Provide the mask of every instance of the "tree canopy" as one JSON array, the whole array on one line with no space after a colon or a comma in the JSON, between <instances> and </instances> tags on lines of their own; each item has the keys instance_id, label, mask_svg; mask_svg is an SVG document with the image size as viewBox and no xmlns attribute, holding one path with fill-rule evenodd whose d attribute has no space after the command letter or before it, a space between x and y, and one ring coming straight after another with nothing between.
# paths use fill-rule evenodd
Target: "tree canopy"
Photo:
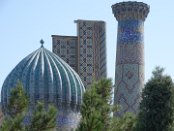
<instances>
[{"instance_id":1,"label":"tree canopy","mask_svg":"<svg viewBox=\"0 0 174 131\"><path fill-rule=\"evenodd\" d=\"M97 82L95 81L90 88L85 91L83 98L83 102L81 108L81 114L82 116L81 121L77 130L80 131L97 131L108 130L111 122L111 114L112 108L111 104L112 90L112 84L111 79L101 79L101 80Z\"/></svg>"},{"instance_id":2,"label":"tree canopy","mask_svg":"<svg viewBox=\"0 0 174 131\"><path fill-rule=\"evenodd\" d=\"M9 102L7 108L8 108L6 113L5 111L5 118L0 128L1 131L50 131L48 130L52 131L56 126L56 122L57 110L54 106L50 105L48 109L46 110L43 103L39 102L38 103L35 108L33 114L30 116L28 116L28 111L29 104L27 96L22 85L22 83L18 82L16 86L17 87L12 88L10 95ZM27 117L28 117L32 120L29 123L25 123L26 116Z\"/></svg>"},{"instance_id":3,"label":"tree canopy","mask_svg":"<svg viewBox=\"0 0 174 131\"><path fill-rule=\"evenodd\" d=\"M142 93L142 100L140 104L140 112L138 116L138 119L136 129L138 131L166 131L170 130L170 127L173 122L174 104L174 97L173 93L174 89L174 85L170 76L166 75L163 74L164 70L163 68L157 67L156 68L152 74L153 74L151 79L147 82L144 89Z\"/></svg>"}]
</instances>

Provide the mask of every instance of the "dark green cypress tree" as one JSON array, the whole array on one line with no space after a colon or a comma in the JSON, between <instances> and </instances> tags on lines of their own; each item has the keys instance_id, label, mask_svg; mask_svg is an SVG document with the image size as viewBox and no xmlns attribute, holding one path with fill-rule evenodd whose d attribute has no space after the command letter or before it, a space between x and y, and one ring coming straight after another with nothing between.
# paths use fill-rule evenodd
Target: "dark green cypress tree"
<instances>
[{"instance_id":1,"label":"dark green cypress tree","mask_svg":"<svg viewBox=\"0 0 174 131\"><path fill-rule=\"evenodd\" d=\"M173 122L174 104L174 94L173 96L174 85L170 76L166 75L163 75L164 68L156 67L156 68L153 72L153 76L152 77L146 84L144 89L142 93L142 100L140 104L140 112L138 116L138 122L137 120L136 130L139 131L166 131L170 130L170 127Z\"/></svg>"}]
</instances>

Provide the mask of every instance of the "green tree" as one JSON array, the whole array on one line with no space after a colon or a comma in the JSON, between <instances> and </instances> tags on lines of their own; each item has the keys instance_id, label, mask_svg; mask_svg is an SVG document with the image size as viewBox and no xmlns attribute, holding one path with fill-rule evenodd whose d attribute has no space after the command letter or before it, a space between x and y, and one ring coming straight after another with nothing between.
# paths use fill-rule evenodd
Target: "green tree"
<instances>
[{"instance_id":1,"label":"green tree","mask_svg":"<svg viewBox=\"0 0 174 131\"><path fill-rule=\"evenodd\" d=\"M24 128L23 124L22 124L24 117L24 115L17 114L19 115L15 115L17 116L13 118L9 117L4 120L0 128L0 131L25 131Z\"/></svg>"},{"instance_id":2,"label":"green tree","mask_svg":"<svg viewBox=\"0 0 174 131\"><path fill-rule=\"evenodd\" d=\"M112 105L112 98L113 90L112 83L111 79L100 79L102 80L98 81L94 87L95 89L96 87L96 92L99 96L99 98L101 102L101 116L102 114L101 120L103 124L104 128L103 126L103 130L108 130L110 128L111 122L112 119L111 114L113 110L114 109L115 109Z\"/></svg>"},{"instance_id":3,"label":"green tree","mask_svg":"<svg viewBox=\"0 0 174 131\"><path fill-rule=\"evenodd\" d=\"M25 113L27 109L28 105L28 100L26 95L23 89L22 83L18 81L16 87L11 89L10 97L9 102L8 106L7 104L7 109L5 109L5 115L6 115L5 119L2 124L0 128L1 131L19 131L17 130L21 131L24 130L23 124L22 123L25 116Z\"/></svg>"},{"instance_id":4,"label":"green tree","mask_svg":"<svg viewBox=\"0 0 174 131\"><path fill-rule=\"evenodd\" d=\"M79 127L78 127L77 131L97 131L98 129L102 130L101 129L102 124L100 120L101 117L100 110L95 109L100 105L101 102L97 99L99 99L97 94L93 90L95 89L90 89L88 90L84 93L83 99L83 103L80 110L82 116Z\"/></svg>"},{"instance_id":5,"label":"green tree","mask_svg":"<svg viewBox=\"0 0 174 131\"><path fill-rule=\"evenodd\" d=\"M50 105L47 112L46 109L45 111L44 104L40 102L39 101L34 112L33 113L32 120L31 118L31 123L25 127L25 130L28 131L51 131L55 130L56 124L56 118L57 114L56 116L57 111L55 107Z\"/></svg>"},{"instance_id":6,"label":"green tree","mask_svg":"<svg viewBox=\"0 0 174 131\"><path fill-rule=\"evenodd\" d=\"M105 130L105 131L109 130L111 121L111 116L112 108L111 104L112 90L112 84L111 79L102 79L97 82L93 82L92 86L84 93L83 99L83 103L80 111L82 116L81 121L77 130L78 131L100 131Z\"/></svg>"},{"instance_id":7,"label":"green tree","mask_svg":"<svg viewBox=\"0 0 174 131\"><path fill-rule=\"evenodd\" d=\"M16 115L26 112L28 105L28 100L27 96L24 91L23 88L22 83L18 81L17 84L18 85L14 88L12 88L11 92L8 106L7 110L7 114L11 116L10 117L14 118L15 116L16 118Z\"/></svg>"},{"instance_id":8,"label":"green tree","mask_svg":"<svg viewBox=\"0 0 174 131\"><path fill-rule=\"evenodd\" d=\"M28 100L23 87L21 83L19 82L18 82L15 88L12 88L10 96L8 105L6 111L7 111L5 114L5 119L2 124L0 128L0 131L46 131L53 130L56 126L56 117L57 111L55 107L50 105L47 111L44 107L44 104L39 102L37 105L33 114L31 117L31 122L27 124L24 124L24 120L27 115L28 104L29 104Z\"/></svg>"},{"instance_id":9,"label":"green tree","mask_svg":"<svg viewBox=\"0 0 174 131\"><path fill-rule=\"evenodd\" d=\"M174 97L173 95L174 85L170 76L167 75L163 75L164 68L156 67L156 69L152 72L153 76L152 77L146 84L144 89L142 93L142 100L140 104L140 112L138 116L138 122L137 120L136 130L139 131L166 131L170 130L170 125L171 125L173 121L174 105Z\"/></svg>"},{"instance_id":10,"label":"green tree","mask_svg":"<svg viewBox=\"0 0 174 131\"><path fill-rule=\"evenodd\" d=\"M125 114L121 117L113 117L112 125L110 129L110 131L134 131L134 130L136 123L136 116L130 113L127 113Z\"/></svg>"}]
</instances>

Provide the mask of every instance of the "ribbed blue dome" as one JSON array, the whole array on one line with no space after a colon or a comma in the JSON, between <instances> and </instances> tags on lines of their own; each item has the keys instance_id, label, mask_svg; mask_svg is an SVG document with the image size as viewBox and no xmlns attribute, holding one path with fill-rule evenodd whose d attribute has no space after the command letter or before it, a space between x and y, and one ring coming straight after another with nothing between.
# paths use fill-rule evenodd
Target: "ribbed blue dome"
<instances>
[{"instance_id":1,"label":"ribbed blue dome","mask_svg":"<svg viewBox=\"0 0 174 131\"><path fill-rule=\"evenodd\" d=\"M43 100L46 104L51 103L53 103L59 107L60 106L64 105L68 105L71 107L75 107L79 106L82 102L82 97L83 93L85 90L81 80L77 73L66 63L63 60L53 53L41 46L42 47L38 49L23 59L12 71L8 76L5 81L2 88L1 94L1 98L2 106L6 108L11 88L15 87L18 80L21 81L26 91L29 96L31 106L32 105L34 105L37 100Z\"/></svg>"}]
</instances>

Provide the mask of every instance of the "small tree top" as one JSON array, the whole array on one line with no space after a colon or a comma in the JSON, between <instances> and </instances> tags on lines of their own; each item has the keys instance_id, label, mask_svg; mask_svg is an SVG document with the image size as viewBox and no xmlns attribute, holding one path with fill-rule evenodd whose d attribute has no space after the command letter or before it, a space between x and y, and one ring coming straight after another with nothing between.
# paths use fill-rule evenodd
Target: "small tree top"
<instances>
[{"instance_id":1,"label":"small tree top","mask_svg":"<svg viewBox=\"0 0 174 131\"><path fill-rule=\"evenodd\" d=\"M164 68L162 68L160 67L158 65L152 73L154 78L158 78L162 77L164 72Z\"/></svg>"}]
</instances>

